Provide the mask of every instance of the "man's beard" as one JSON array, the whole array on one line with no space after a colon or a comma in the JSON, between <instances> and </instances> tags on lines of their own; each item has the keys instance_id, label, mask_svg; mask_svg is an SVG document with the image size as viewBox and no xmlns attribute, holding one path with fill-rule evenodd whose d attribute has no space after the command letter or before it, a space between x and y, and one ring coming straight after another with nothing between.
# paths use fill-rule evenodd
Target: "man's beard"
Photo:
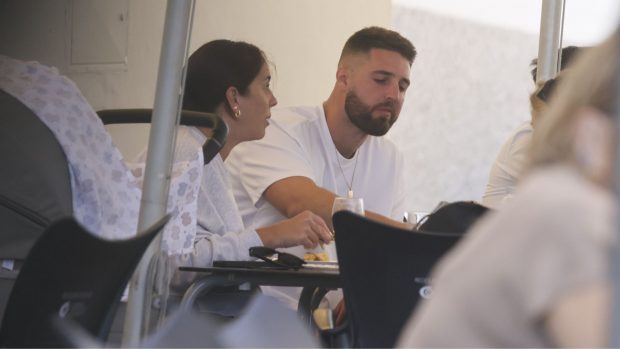
<instances>
[{"instance_id":1,"label":"man's beard","mask_svg":"<svg viewBox=\"0 0 620 349\"><path fill-rule=\"evenodd\" d=\"M383 102L371 107L363 103L353 91L349 91L346 96L345 101L345 111L350 121L366 134L374 136L382 136L386 134L397 119L397 116L394 110L394 103L390 101ZM384 108L387 107L391 110L391 116L387 119L382 117L382 118L373 119L372 112L380 108Z\"/></svg>"}]
</instances>

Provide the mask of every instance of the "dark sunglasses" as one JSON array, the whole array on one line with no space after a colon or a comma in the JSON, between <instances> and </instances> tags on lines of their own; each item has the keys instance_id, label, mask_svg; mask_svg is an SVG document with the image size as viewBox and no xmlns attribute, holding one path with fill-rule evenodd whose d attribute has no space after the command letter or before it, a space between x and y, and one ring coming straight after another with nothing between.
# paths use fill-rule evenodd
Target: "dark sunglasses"
<instances>
[{"instance_id":1,"label":"dark sunglasses","mask_svg":"<svg viewBox=\"0 0 620 349\"><path fill-rule=\"evenodd\" d=\"M249 247L249 255L264 261L269 264L276 266L281 267L288 269L299 269L305 262L304 260L294 255L285 252L281 252L271 248L260 246L254 247ZM272 258L273 254L276 258Z\"/></svg>"}]
</instances>

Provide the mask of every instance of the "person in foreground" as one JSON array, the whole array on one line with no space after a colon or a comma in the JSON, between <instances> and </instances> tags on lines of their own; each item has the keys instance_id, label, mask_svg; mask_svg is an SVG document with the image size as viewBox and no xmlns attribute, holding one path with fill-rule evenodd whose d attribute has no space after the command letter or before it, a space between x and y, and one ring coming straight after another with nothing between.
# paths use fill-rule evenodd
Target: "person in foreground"
<instances>
[{"instance_id":1,"label":"person in foreground","mask_svg":"<svg viewBox=\"0 0 620 349\"><path fill-rule=\"evenodd\" d=\"M225 40L214 40L197 49L188 60L183 107L188 110L214 113L227 124L229 131L226 143L217 156L203 168L198 201L198 226L192 253L175 256L174 265L210 266L214 260L251 260L247 250L253 246L265 246L273 248L301 245L310 248L331 241L329 229L320 217L307 210L302 211L286 220L254 229L244 227L231 191L228 174L224 166L224 162L233 148L243 142L262 138L269 123L270 110L277 102L270 88L271 75L264 53L257 47L248 43ZM210 133L209 129L190 127L179 127L174 162L187 160L201 153L201 148ZM182 285L191 281L192 273L177 272L173 284Z\"/></svg>"},{"instance_id":2,"label":"person in foreground","mask_svg":"<svg viewBox=\"0 0 620 349\"><path fill-rule=\"evenodd\" d=\"M404 329L399 344L403 347L560 347L602 347L610 344L612 249L616 242L615 227L617 205L612 194L614 146L618 138L614 131L618 68L619 35L615 34L600 46L585 52L570 71L566 71L562 83L550 102L550 108L535 129L530 158L525 176L514 197L503 210L485 218L471 230L465 238L437 267L432 276L434 291L431 299L422 304Z\"/></svg>"}]
</instances>

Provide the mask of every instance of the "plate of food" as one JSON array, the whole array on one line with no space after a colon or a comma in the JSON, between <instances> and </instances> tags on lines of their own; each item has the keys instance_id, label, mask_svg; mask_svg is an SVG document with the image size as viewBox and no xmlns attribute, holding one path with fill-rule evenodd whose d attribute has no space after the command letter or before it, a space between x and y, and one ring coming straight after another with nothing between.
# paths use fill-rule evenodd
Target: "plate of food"
<instances>
[{"instance_id":1,"label":"plate of food","mask_svg":"<svg viewBox=\"0 0 620 349\"><path fill-rule=\"evenodd\" d=\"M324 251L316 252L306 252L304 255L304 261L306 262L303 267L312 268L335 269L338 269L338 262L336 261L330 260L328 253Z\"/></svg>"},{"instance_id":2,"label":"plate of food","mask_svg":"<svg viewBox=\"0 0 620 349\"><path fill-rule=\"evenodd\" d=\"M328 255L326 251L321 251L317 252L307 252L305 253L303 258L305 262L313 261L326 262L330 260Z\"/></svg>"}]
</instances>

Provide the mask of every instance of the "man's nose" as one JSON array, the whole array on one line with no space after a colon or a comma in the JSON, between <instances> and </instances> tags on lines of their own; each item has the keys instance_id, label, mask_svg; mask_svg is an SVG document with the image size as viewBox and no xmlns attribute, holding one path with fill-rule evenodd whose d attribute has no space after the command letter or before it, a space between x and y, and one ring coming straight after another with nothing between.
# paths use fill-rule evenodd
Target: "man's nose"
<instances>
[{"instance_id":1,"label":"man's nose","mask_svg":"<svg viewBox=\"0 0 620 349\"><path fill-rule=\"evenodd\" d=\"M391 100L395 102L399 100L400 96L400 87L397 82L394 84L389 84L389 85L386 89L385 94L385 98Z\"/></svg>"}]
</instances>

